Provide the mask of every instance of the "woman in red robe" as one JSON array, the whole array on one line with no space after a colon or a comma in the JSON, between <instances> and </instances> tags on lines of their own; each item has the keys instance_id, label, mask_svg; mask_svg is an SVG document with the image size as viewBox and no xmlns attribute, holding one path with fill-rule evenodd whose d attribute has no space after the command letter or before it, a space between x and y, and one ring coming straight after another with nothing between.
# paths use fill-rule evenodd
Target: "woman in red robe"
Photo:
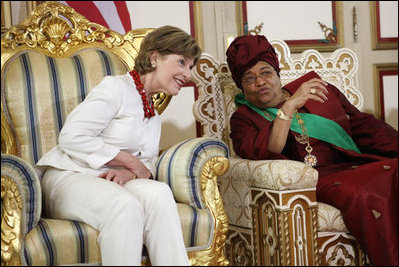
<instances>
[{"instance_id":1,"label":"woman in red robe","mask_svg":"<svg viewBox=\"0 0 399 267\"><path fill-rule=\"evenodd\" d=\"M265 36L238 36L227 49L227 60L233 79L238 87L243 90L235 99L238 108L231 118L231 136L235 152L241 157L254 160L273 159L288 159L302 161L316 169L319 173L317 188L317 200L332 205L341 211L346 226L364 249L373 265L398 265L398 132L383 121L375 119L372 115L360 111L350 103L344 95L334 86L325 82L313 71L282 87L279 74L280 70L277 55Z\"/></svg>"}]
</instances>

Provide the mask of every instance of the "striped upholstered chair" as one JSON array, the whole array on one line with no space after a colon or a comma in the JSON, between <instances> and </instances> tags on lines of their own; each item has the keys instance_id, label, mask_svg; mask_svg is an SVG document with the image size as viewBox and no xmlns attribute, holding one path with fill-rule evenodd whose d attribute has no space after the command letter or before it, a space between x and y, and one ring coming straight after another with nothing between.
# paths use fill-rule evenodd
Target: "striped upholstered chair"
<instances>
[{"instance_id":1,"label":"striped upholstered chair","mask_svg":"<svg viewBox=\"0 0 399 267\"><path fill-rule=\"evenodd\" d=\"M24 22L5 33L1 41L1 246L1 265L101 265L101 256L97 242L98 232L89 225L76 221L47 219L42 210L42 200L40 178L33 167L41 156L56 145L59 132L67 115L105 75L124 74L134 66L134 59L142 39L149 30L135 30L122 36L99 25L91 23L71 8L56 2L46 2L38 6ZM217 176L226 172L228 167L228 147L216 138L197 138L182 142L171 147L159 156L156 179L169 184L174 193L183 230L184 238L190 260L193 265L227 265L223 252L227 220L216 182ZM160 114L167 104L169 97L160 95L155 100L157 109ZM150 264L148 257L143 254L143 264Z\"/></svg>"}]
</instances>

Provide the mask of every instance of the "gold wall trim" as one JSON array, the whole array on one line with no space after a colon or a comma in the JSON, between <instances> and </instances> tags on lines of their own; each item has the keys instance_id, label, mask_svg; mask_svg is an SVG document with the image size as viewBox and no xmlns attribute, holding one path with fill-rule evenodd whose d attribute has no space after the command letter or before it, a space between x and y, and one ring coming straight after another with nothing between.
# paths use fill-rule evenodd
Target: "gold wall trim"
<instances>
[{"instance_id":1,"label":"gold wall trim","mask_svg":"<svg viewBox=\"0 0 399 267\"><path fill-rule=\"evenodd\" d=\"M200 48L204 51L204 40L203 31L204 33L203 26L202 6L202 2L200 1L194 1L192 2L193 6L193 18L194 22L195 38Z\"/></svg>"},{"instance_id":2,"label":"gold wall trim","mask_svg":"<svg viewBox=\"0 0 399 267\"><path fill-rule=\"evenodd\" d=\"M337 1L335 2L336 8L336 24L337 30L338 46L334 49L330 51L332 51L339 47L344 47L344 29L343 10L343 1Z\"/></svg>"},{"instance_id":3,"label":"gold wall trim","mask_svg":"<svg viewBox=\"0 0 399 267\"><path fill-rule=\"evenodd\" d=\"M244 31L243 24L244 24L243 17L243 10L242 5L243 5L242 1L235 1L236 9L236 18L237 30L238 36L243 35L244 35Z\"/></svg>"}]
</instances>

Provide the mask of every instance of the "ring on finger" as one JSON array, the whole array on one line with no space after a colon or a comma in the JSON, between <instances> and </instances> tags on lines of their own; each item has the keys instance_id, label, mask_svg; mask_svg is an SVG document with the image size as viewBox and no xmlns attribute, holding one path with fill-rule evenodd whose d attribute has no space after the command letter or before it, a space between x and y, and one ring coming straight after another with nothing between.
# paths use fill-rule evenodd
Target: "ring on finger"
<instances>
[{"instance_id":1,"label":"ring on finger","mask_svg":"<svg viewBox=\"0 0 399 267\"><path fill-rule=\"evenodd\" d=\"M317 90L313 88L310 90L311 94L316 94Z\"/></svg>"}]
</instances>

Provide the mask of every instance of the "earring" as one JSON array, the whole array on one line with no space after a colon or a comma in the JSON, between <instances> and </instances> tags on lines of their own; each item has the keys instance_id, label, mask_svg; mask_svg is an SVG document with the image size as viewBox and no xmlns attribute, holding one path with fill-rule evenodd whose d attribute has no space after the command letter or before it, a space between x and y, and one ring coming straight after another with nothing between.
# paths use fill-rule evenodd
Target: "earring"
<instances>
[{"instance_id":1,"label":"earring","mask_svg":"<svg viewBox=\"0 0 399 267\"><path fill-rule=\"evenodd\" d=\"M154 69L155 67L155 63L152 63L151 65Z\"/></svg>"}]
</instances>

